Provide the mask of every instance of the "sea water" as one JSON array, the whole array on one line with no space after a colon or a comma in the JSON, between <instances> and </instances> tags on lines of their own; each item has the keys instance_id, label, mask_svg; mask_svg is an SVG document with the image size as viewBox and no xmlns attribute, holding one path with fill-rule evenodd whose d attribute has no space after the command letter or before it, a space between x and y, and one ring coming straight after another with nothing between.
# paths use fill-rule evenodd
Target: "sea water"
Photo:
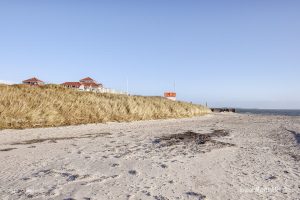
<instances>
[{"instance_id":1,"label":"sea water","mask_svg":"<svg viewBox=\"0 0 300 200\"><path fill-rule=\"evenodd\" d=\"M245 113L254 114L271 115L276 115L293 116L300 116L300 110L292 110L276 109L236 109L236 112L239 113Z\"/></svg>"}]
</instances>

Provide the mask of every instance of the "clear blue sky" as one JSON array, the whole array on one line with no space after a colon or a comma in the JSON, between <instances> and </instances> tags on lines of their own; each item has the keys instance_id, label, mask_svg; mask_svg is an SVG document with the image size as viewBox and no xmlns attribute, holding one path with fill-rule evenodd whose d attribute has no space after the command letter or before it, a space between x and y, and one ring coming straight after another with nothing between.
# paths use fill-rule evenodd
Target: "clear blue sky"
<instances>
[{"instance_id":1,"label":"clear blue sky","mask_svg":"<svg viewBox=\"0 0 300 200\"><path fill-rule=\"evenodd\" d=\"M67 81L76 81L83 77L90 76L108 87L122 90L126 90L126 78L129 78L129 88L131 93L145 95L161 95L166 90L171 90L175 79L178 99L200 103L208 102L210 106L255 107L262 108L300 108L300 1L280 0L228 0L224 1L160 0L112 1L74 0L19 0L0 0L0 80L19 82L34 75L47 82L60 83Z\"/></svg>"}]
</instances>

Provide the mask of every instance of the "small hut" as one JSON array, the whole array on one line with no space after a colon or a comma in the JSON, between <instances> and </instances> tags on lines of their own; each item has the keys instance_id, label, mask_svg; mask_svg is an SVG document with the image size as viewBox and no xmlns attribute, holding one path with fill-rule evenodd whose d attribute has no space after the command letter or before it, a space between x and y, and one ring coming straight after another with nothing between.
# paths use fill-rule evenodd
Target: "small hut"
<instances>
[{"instance_id":1,"label":"small hut","mask_svg":"<svg viewBox=\"0 0 300 200\"><path fill-rule=\"evenodd\" d=\"M176 101L176 93L174 92L165 92L164 95L164 97L170 100L175 101Z\"/></svg>"}]
</instances>

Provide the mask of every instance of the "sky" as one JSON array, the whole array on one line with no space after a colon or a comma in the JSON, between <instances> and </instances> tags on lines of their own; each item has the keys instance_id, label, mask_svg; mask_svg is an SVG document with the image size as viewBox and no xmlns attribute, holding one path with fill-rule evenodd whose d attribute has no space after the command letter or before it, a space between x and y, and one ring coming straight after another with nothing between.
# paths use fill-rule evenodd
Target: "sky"
<instances>
[{"instance_id":1,"label":"sky","mask_svg":"<svg viewBox=\"0 0 300 200\"><path fill-rule=\"evenodd\" d=\"M174 86L179 100L204 104L213 107L224 107L300 109L300 1L283 0L213 0L209 1L195 0L95 0L0 0L0 80L16 83L28 78L35 76L49 83L62 83L66 81L77 81L82 78L89 76L102 83L107 87L125 91L127 79L130 94L162 96L164 91L173 90Z\"/></svg>"}]
</instances>

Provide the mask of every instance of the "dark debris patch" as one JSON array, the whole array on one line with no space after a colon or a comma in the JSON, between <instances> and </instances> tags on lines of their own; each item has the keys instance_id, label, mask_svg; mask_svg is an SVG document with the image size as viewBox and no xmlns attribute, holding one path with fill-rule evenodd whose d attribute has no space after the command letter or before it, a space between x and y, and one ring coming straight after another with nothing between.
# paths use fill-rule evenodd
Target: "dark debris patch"
<instances>
[{"instance_id":1,"label":"dark debris patch","mask_svg":"<svg viewBox=\"0 0 300 200\"><path fill-rule=\"evenodd\" d=\"M16 149L18 148L6 148L4 149L0 149L0 151L4 152L11 151Z\"/></svg>"},{"instance_id":2,"label":"dark debris patch","mask_svg":"<svg viewBox=\"0 0 300 200\"><path fill-rule=\"evenodd\" d=\"M154 196L154 199L157 200L169 200L169 199L161 195L157 195L159 196Z\"/></svg>"},{"instance_id":3,"label":"dark debris patch","mask_svg":"<svg viewBox=\"0 0 300 200\"><path fill-rule=\"evenodd\" d=\"M131 175L137 175L137 171L135 170L130 170L127 172Z\"/></svg>"},{"instance_id":4,"label":"dark debris patch","mask_svg":"<svg viewBox=\"0 0 300 200\"><path fill-rule=\"evenodd\" d=\"M152 143L157 148L161 148L173 146L177 148L178 147L182 148L182 155L186 155L187 151L190 151L198 153L205 153L210 151L216 148L231 147L236 145L224 142L223 142L216 140L217 138L229 136L229 131L223 130L217 129L219 130L214 130L210 133L205 134L201 133L197 133L192 131L187 131L183 133L179 133L175 134L167 135L162 136L153 140Z\"/></svg>"},{"instance_id":5,"label":"dark debris patch","mask_svg":"<svg viewBox=\"0 0 300 200\"><path fill-rule=\"evenodd\" d=\"M75 181L78 177L79 179L79 175L77 174L74 175L66 172L59 174L63 177L66 177L67 178L66 181L69 182Z\"/></svg>"},{"instance_id":6,"label":"dark debris patch","mask_svg":"<svg viewBox=\"0 0 300 200\"><path fill-rule=\"evenodd\" d=\"M207 197L206 196L195 192L189 191L191 192L187 192L186 195L196 197L199 199L197 200L203 200Z\"/></svg>"},{"instance_id":7,"label":"dark debris patch","mask_svg":"<svg viewBox=\"0 0 300 200\"><path fill-rule=\"evenodd\" d=\"M120 165L116 163L115 163L114 163L110 166L112 167L116 167Z\"/></svg>"},{"instance_id":8,"label":"dark debris patch","mask_svg":"<svg viewBox=\"0 0 300 200\"><path fill-rule=\"evenodd\" d=\"M151 196L151 193L146 190L143 190L142 193L143 193L147 196Z\"/></svg>"},{"instance_id":9,"label":"dark debris patch","mask_svg":"<svg viewBox=\"0 0 300 200\"><path fill-rule=\"evenodd\" d=\"M162 169L163 167L164 169L169 167L165 164L162 164L160 165Z\"/></svg>"},{"instance_id":10,"label":"dark debris patch","mask_svg":"<svg viewBox=\"0 0 300 200\"><path fill-rule=\"evenodd\" d=\"M188 132L182 133L169 135L167 136L163 136L160 138L159 139L155 139L153 143L158 144L159 144L162 146L172 146L181 143L187 144L188 143L204 144L212 139L211 138L209 135L205 134L201 134L190 131L186 131Z\"/></svg>"},{"instance_id":11,"label":"dark debris patch","mask_svg":"<svg viewBox=\"0 0 300 200\"><path fill-rule=\"evenodd\" d=\"M277 177L272 175L272 176L269 177L265 180L273 180L277 179Z\"/></svg>"},{"instance_id":12,"label":"dark debris patch","mask_svg":"<svg viewBox=\"0 0 300 200\"><path fill-rule=\"evenodd\" d=\"M31 144L42 143L48 141L50 143L57 143L57 141L64 140L68 140L81 139L90 138L94 139L98 137L101 137L111 135L111 133L97 133L93 134L86 134L82 136L72 137L63 137L45 138L41 138L29 140L24 141L20 142L13 143L10 145L27 145Z\"/></svg>"},{"instance_id":13,"label":"dark debris patch","mask_svg":"<svg viewBox=\"0 0 300 200\"><path fill-rule=\"evenodd\" d=\"M74 181L80 176L78 175L72 175L68 177L67 180L69 182Z\"/></svg>"},{"instance_id":14,"label":"dark debris patch","mask_svg":"<svg viewBox=\"0 0 300 200\"><path fill-rule=\"evenodd\" d=\"M153 140L152 143L155 144L159 144L161 141L161 139L157 138Z\"/></svg>"},{"instance_id":15,"label":"dark debris patch","mask_svg":"<svg viewBox=\"0 0 300 200\"><path fill-rule=\"evenodd\" d=\"M229 132L224 130L214 130L212 133L206 134L197 133L192 131L188 131L183 133L169 135L154 139L152 142L154 144L158 144L162 147L163 146L172 146L180 143L187 144L194 143L200 145L209 142L213 141L213 138L229 136Z\"/></svg>"}]
</instances>

